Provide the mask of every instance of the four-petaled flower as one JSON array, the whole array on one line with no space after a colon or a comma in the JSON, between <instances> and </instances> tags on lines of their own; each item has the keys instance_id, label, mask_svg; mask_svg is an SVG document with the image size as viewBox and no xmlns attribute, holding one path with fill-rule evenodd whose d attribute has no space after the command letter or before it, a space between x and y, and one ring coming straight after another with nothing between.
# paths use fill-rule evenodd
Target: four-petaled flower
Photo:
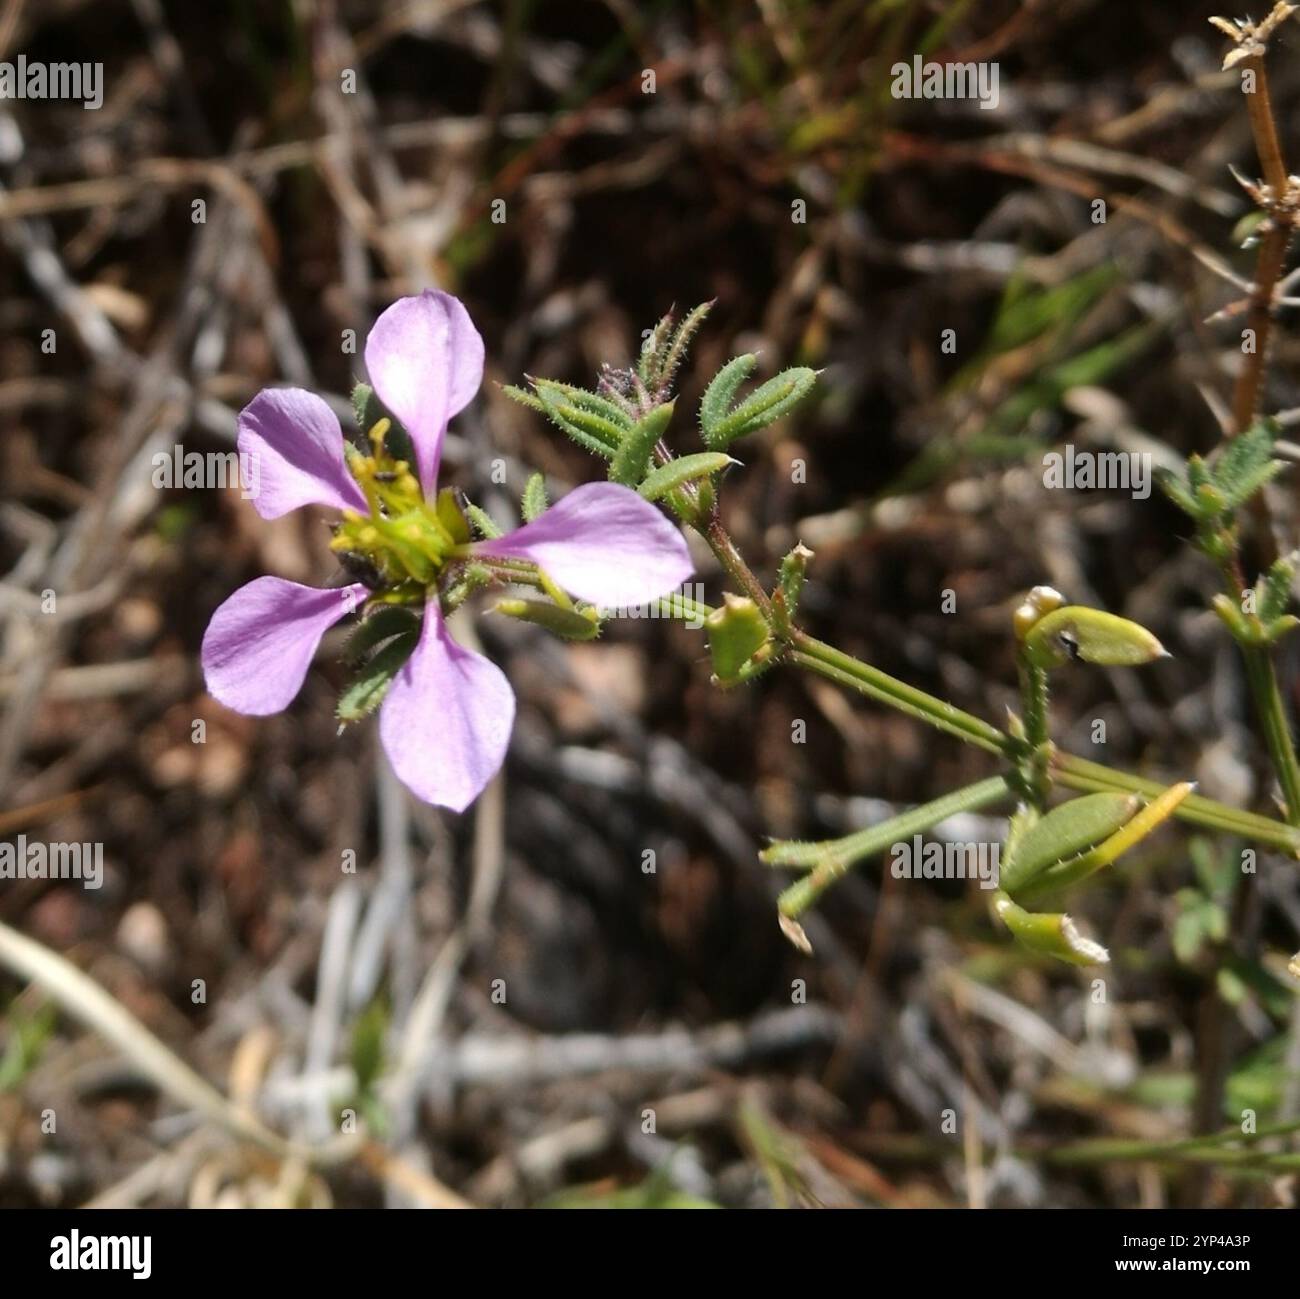
<instances>
[{"instance_id":1,"label":"four-petaled flower","mask_svg":"<svg viewBox=\"0 0 1300 1299\"><path fill-rule=\"evenodd\" d=\"M598 607L642 605L677 588L692 571L682 534L653 506L629 488L607 483L580 486L531 522L494 540L470 542L450 536L435 508L438 469L448 421L471 401L482 382L484 343L459 299L431 291L394 302L376 321L366 342L365 360L374 392L409 435L417 473L404 475L415 509L396 521L383 486L393 475L357 473L336 416L320 397L300 389L263 389L240 414L238 444L241 455L255 458L260 472L254 506L267 520L312 503L337 508L357 536L395 537L396 554L416 556L399 576L405 602L424 605L418 642L387 690L379 722L381 739L396 774L420 799L458 811L469 805L498 770L504 758L515 712L514 694L501 671L487 659L458 645L448 634L439 601L440 581L475 561L526 561L558 587ZM297 696L325 631L372 596L371 583L320 590L266 575L240 588L215 611L203 639L202 661L209 693L241 714L263 715L282 711ZM429 544L403 549L401 526Z\"/></svg>"}]
</instances>

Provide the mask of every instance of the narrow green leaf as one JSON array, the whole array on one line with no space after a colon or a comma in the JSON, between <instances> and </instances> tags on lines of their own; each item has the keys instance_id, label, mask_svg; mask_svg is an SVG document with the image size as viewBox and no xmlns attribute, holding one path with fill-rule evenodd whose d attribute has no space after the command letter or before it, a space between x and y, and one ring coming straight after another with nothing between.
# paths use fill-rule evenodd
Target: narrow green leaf
<instances>
[{"instance_id":1,"label":"narrow green leaf","mask_svg":"<svg viewBox=\"0 0 1300 1299\"><path fill-rule=\"evenodd\" d=\"M701 429L707 439L711 432L725 417L739 387L749 375L757 363L757 355L753 353L736 356L721 369L710 383L701 400L699 411L699 420Z\"/></svg>"},{"instance_id":2,"label":"narrow green leaf","mask_svg":"<svg viewBox=\"0 0 1300 1299\"><path fill-rule=\"evenodd\" d=\"M675 324L675 314L671 311L662 316L646 336L637 362L637 373L646 387L652 390L657 387L657 379L662 357Z\"/></svg>"},{"instance_id":3,"label":"narrow green leaf","mask_svg":"<svg viewBox=\"0 0 1300 1299\"><path fill-rule=\"evenodd\" d=\"M610 481L634 488L638 486L646 475L654 448L670 422L675 402L668 402L653 409L639 421L626 436L622 445L614 456L609 469Z\"/></svg>"},{"instance_id":4,"label":"narrow green leaf","mask_svg":"<svg viewBox=\"0 0 1300 1299\"><path fill-rule=\"evenodd\" d=\"M466 502L464 508L469 519L482 538L488 540L494 539L503 535L503 531L487 513L479 506Z\"/></svg>"},{"instance_id":5,"label":"narrow green leaf","mask_svg":"<svg viewBox=\"0 0 1300 1299\"><path fill-rule=\"evenodd\" d=\"M1141 805L1140 797L1131 794L1099 793L1072 799L1050 811L1024 832L1003 865L1000 876L1002 886L1011 896L1042 871L1101 843L1133 817Z\"/></svg>"},{"instance_id":6,"label":"narrow green leaf","mask_svg":"<svg viewBox=\"0 0 1300 1299\"><path fill-rule=\"evenodd\" d=\"M386 605L371 611L355 628L346 642L343 657L346 662L353 665L360 664L372 650L386 641L400 635L417 632L419 627L419 617L410 609L393 605Z\"/></svg>"},{"instance_id":7,"label":"narrow green leaf","mask_svg":"<svg viewBox=\"0 0 1300 1299\"><path fill-rule=\"evenodd\" d=\"M695 335L708 315L713 305L712 300L697 306L685 317L673 334L658 363L653 391L663 395L671 385Z\"/></svg>"},{"instance_id":8,"label":"narrow green leaf","mask_svg":"<svg viewBox=\"0 0 1300 1299\"><path fill-rule=\"evenodd\" d=\"M375 654L340 698L337 709L337 717L343 721L356 721L372 713L382 702L394 678L413 652L420 636L418 631L408 631L394 638Z\"/></svg>"},{"instance_id":9,"label":"narrow green leaf","mask_svg":"<svg viewBox=\"0 0 1300 1299\"><path fill-rule=\"evenodd\" d=\"M659 500L673 490L689 482L708 477L737 462L724 452L702 452L674 459L652 471L639 486L638 490L645 499L652 501Z\"/></svg>"},{"instance_id":10,"label":"narrow green leaf","mask_svg":"<svg viewBox=\"0 0 1300 1299\"><path fill-rule=\"evenodd\" d=\"M763 384L733 410L704 433L704 440L710 449L721 449L737 438L754 432L769 425L789 411L810 393L817 379L816 371L806 367L796 367L782 372Z\"/></svg>"},{"instance_id":11,"label":"narrow green leaf","mask_svg":"<svg viewBox=\"0 0 1300 1299\"><path fill-rule=\"evenodd\" d=\"M492 611L523 621L539 625L548 631L565 639L581 641L592 640L600 634L601 626L598 612L590 607L579 610L565 609L549 601L521 598L505 598L496 604Z\"/></svg>"},{"instance_id":12,"label":"narrow green leaf","mask_svg":"<svg viewBox=\"0 0 1300 1299\"><path fill-rule=\"evenodd\" d=\"M535 521L548 507L548 502L544 475L538 471L530 477L525 487L521 503L521 513L525 523Z\"/></svg>"},{"instance_id":13,"label":"narrow green leaf","mask_svg":"<svg viewBox=\"0 0 1300 1299\"><path fill-rule=\"evenodd\" d=\"M601 417L623 432L630 430L635 418L616 402L597 393L572 385L553 380L540 379L533 381L537 390L546 389L546 399L572 405Z\"/></svg>"}]
</instances>

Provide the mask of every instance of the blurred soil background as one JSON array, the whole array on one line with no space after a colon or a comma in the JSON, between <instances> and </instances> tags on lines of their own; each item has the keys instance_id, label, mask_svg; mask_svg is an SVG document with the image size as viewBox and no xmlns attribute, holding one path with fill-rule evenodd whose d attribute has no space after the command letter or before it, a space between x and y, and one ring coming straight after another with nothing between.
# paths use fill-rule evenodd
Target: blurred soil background
<instances>
[{"instance_id":1,"label":"blurred soil background","mask_svg":"<svg viewBox=\"0 0 1300 1299\"><path fill-rule=\"evenodd\" d=\"M336 636L283 716L243 719L205 695L196 657L207 618L236 586L264 572L324 585L336 576L319 512L263 523L237 491L154 488L155 452L230 450L238 410L266 383L298 383L345 403L361 361L342 346L394 298L434 284L462 296L488 344L484 391L452 427L447 474L504 518L535 467L557 495L600 467L497 387L532 373L590 385L603 361L625 365L662 312L717 300L683 376L673 444L686 451L702 385L737 351L760 350L763 375L800 362L824 370L815 398L790 419L739 445L723 499L739 546L763 576L798 539L816 550L804 613L815 634L1000 725L1016 697L1010 610L1038 581L1149 625L1176 657L1142 672L1067 671L1054 698L1059 739L1074 750L1270 812L1272 791L1234 649L1206 605L1214 581L1172 505L1119 492L1044 490L1040 457L1051 446L1150 451L1158 465L1215 445L1240 348L1224 268L1249 280L1253 256L1233 228L1250 207L1228 170L1257 174L1247 118L1208 5L889 1L380 3L3 0L0 59L103 61L105 104L0 103L0 834L104 845L105 886L5 880L0 920L67 956L236 1103L298 1141L325 1141L352 1110L373 1139L364 1157L313 1169L233 1139L160 1093L133 1062L0 971L0 1204L666 1204L887 1206L1289 1204L1296 1188L1284 1161L1198 1162L1094 1145L1169 1141L1255 1113L1260 1125L1300 1115L1300 1014L1284 965L1300 941L1295 864L1264 853L1242 915L1225 914L1239 844L1168 829L1069 908L1114 956L1106 977L1034 960L992 925L977 885L892 880L884 862L865 863L808 918L814 956L796 953L775 923L780 878L756 860L766 837L839 835L993 771L985 754L790 671L727 693L711 687L702 633L662 622L616 621L598 643L570 646L497 618L475 624L521 698L505 779L462 818L413 804L380 768L373 724L336 736ZM1000 103L892 99L890 65L914 56L998 64ZM1285 151L1300 159L1300 28L1290 25L1269 56ZM1264 408L1300 407L1291 312L1284 312ZM720 598L721 574L699 550L704 598ZM997 837L997 821L970 820L964 838Z\"/></svg>"}]
</instances>

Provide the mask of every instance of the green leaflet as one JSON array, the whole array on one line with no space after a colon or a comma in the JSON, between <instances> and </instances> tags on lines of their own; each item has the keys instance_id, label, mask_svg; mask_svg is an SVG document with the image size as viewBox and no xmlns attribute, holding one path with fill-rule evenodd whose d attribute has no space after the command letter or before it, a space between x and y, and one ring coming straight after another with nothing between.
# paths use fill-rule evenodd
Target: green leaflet
<instances>
[{"instance_id":1,"label":"green leaflet","mask_svg":"<svg viewBox=\"0 0 1300 1299\"><path fill-rule=\"evenodd\" d=\"M502 530L491 517L480 507L468 502L465 505L465 512L470 521L483 539L489 540L497 538L503 535Z\"/></svg>"},{"instance_id":2,"label":"green leaflet","mask_svg":"<svg viewBox=\"0 0 1300 1299\"><path fill-rule=\"evenodd\" d=\"M674 402L668 402L654 408L635 424L627 434L612 460L608 476L612 482L635 488L646 475L655 446L665 431L672 417Z\"/></svg>"},{"instance_id":3,"label":"green leaflet","mask_svg":"<svg viewBox=\"0 0 1300 1299\"><path fill-rule=\"evenodd\" d=\"M632 426L631 418L615 403L582 389L553 381L535 379L533 394L507 384L503 390L513 399L543 413L576 442L585 448L607 458L615 452Z\"/></svg>"},{"instance_id":4,"label":"green leaflet","mask_svg":"<svg viewBox=\"0 0 1300 1299\"><path fill-rule=\"evenodd\" d=\"M394 678L409 658L418 641L419 630L405 632L394 638L377 651L340 698L337 709L337 717L344 722L355 721L371 714L383 700Z\"/></svg>"},{"instance_id":5,"label":"green leaflet","mask_svg":"<svg viewBox=\"0 0 1300 1299\"><path fill-rule=\"evenodd\" d=\"M1135 794L1099 793L1072 799L1057 807L1023 830L1003 866L1000 878L1003 889L1012 895L1042 871L1101 843L1134 816L1142 802Z\"/></svg>"},{"instance_id":6,"label":"green leaflet","mask_svg":"<svg viewBox=\"0 0 1300 1299\"><path fill-rule=\"evenodd\" d=\"M808 395L817 380L816 371L806 367L795 367L781 372L762 385L732 411L703 432L705 443L712 450L720 450L737 438L764 428L785 414Z\"/></svg>"},{"instance_id":7,"label":"green leaflet","mask_svg":"<svg viewBox=\"0 0 1300 1299\"><path fill-rule=\"evenodd\" d=\"M703 452L675 459L653 470L640 485L638 490L645 499L652 501L659 500L678 487L701 478L706 478L737 462L724 452Z\"/></svg>"},{"instance_id":8,"label":"green leaflet","mask_svg":"<svg viewBox=\"0 0 1300 1299\"><path fill-rule=\"evenodd\" d=\"M367 615L356 627L347 640L344 651L344 662L355 665L360 663L378 646L394 637L407 633L418 634L419 618L411 609L388 604Z\"/></svg>"},{"instance_id":9,"label":"green leaflet","mask_svg":"<svg viewBox=\"0 0 1300 1299\"><path fill-rule=\"evenodd\" d=\"M637 374L650 394L658 399L666 395L694 336L712 308L712 301L697 306L677 325L674 311L666 314L646 338L637 365Z\"/></svg>"},{"instance_id":10,"label":"green leaflet","mask_svg":"<svg viewBox=\"0 0 1300 1299\"><path fill-rule=\"evenodd\" d=\"M749 375L757 363L757 355L751 353L738 356L727 363L718 373L709 385L701 401L699 412L700 426L707 442L712 430L722 421L729 409L739 387Z\"/></svg>"},{"instance_id":11,"label":"green leaflet","mask_svg":"<svg viewBox=\"0 0 1300 1299\"><path fill-rule=\"evenodd\" d=\"M525 487L521 503L521 514L525 523L532 522L548 509L548 502L544 475L538 471L530 477Z\"/></svg>"},{"instance_id":12,"label":"green leaflet","mask_svg":"<svg viewBox=\"0 0 1300 1299\"><path fill-rule=\"evenodd\" d=\"M583 641L593 639L600 634L601 626L597 611L590 607L579 610L565 609L549 601L521 598L509 598L499 601L492 611L540 626L565 639Z\"/></svg>"}]
</instances>

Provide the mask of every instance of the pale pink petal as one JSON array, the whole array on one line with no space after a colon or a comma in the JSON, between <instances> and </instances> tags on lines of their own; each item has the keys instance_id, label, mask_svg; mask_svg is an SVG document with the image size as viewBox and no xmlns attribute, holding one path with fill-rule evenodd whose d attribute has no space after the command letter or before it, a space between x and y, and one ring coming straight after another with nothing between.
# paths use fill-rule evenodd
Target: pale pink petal
<instances>
[{"instance_id":1,"label":"pale pink petal","mask_svg":"<svg viewBox=\"0 0 1300 1299\"><path fill-rule=\"evenodd\" d=\"M487 659L458 645L450 636L435 602L426 605L420 642L390 686L381 709L379 735L397 777L421 800L461 812L474 800L500 768L506 752L515 714L515 696L503 673Z\"/></svg>"},{"instance_id":2,"label":"pale pink petal","mask_svg":"<svg viewBox=\"0 0 1300 1299\"><path fill-rule=\"evenodd\" d=\"M337 417L320 397L299 388L263 389L240 413L238 445L246 489L261 517L273 520L302 505L317 504L366 512L366 500L345 466L342 433Z\"/></svg>"},{"instance_id":3,"label":"pale pink petal","mask_svg":"<svg viewBox=\"0 0 1300 1299\"><path fill-rule=\"evenodd\" d=\"M427 496L434 490L447 422L470 402L481 384L484 364L484 343L462 303L452 295L428 289L420 295L399 299L379 315L366 341L365 360L371 383L382 404L405 426L413 445L420 480Z\"/></svg>"},{"instance_id":4,"label":"pale pink petal","mask_svg":"<svg viewBox=\"0 0 1300 1299\"><path fill-rule=\"evenodd\" d=\"M534 521L502 537L476 545L481 554L524 559L537 564L563 589L593 604L610 609L643 604L674 591L692 574L692 564L683 535L657 508L629 488L609 483L594 483L576 488Z\"/></svg>"},{"instance_id":5,"label":"pale pink petal","mask_svg":"<svg viewBox=\"0 0 1300 1299\"><path fill-rule=\"evenodd\" d=\"M333 624L357 609L369 593L365 585L357 584L335 589L319 589L264 575L237 590L214 612L203 638L201 657L208 692L227 707L247 715L265 715L282 711L299 692L323 635Z\"/></svg>"}]
</instances>

